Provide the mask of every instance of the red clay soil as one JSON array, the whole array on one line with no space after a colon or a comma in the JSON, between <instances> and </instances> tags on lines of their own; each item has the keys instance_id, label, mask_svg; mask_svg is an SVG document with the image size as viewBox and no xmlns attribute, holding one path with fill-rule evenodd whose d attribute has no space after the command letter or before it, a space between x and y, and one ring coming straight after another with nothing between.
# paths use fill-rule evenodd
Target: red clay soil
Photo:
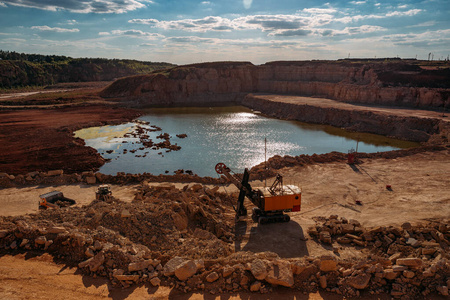
<instances>
[{"instance_id":1,"label":"red clay soil","mask_svg":"<svg viewBox=\"0 0 450 300\"><path fill-rule=\"evenodd\" d=\"M36 171L45 171L59 169L63 169L65 173L72 173L98 169L104 163L104 159L92 148L84 146L84 140L73 138L73 131L85 127L97 126L122 123L133 119L140 115L137 111L128 109L102 106L70 107L69 108L13 111L0 111L0 172L16 175Z\"/></svg>"}]
</instances>

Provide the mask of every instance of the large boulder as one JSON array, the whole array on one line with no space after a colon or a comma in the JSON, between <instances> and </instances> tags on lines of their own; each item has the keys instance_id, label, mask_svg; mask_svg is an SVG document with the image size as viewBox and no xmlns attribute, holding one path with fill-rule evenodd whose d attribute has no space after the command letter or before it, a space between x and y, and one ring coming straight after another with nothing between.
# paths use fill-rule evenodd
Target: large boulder
<instances>
[{"instance_id":1,"label":"large boulder","mask_svg":"<svg viewBox=\"0 0 450 300\"><path fill-rule=\"evenodd\" d=\"M175 274L175 270L187 259L182 258L177 256L168 261L165 265L162 271L163 275L167 277L169 276L173 276Z\"/></svg>"},{"instance_id":2,"label":"large boulder","mask_svg":"<svg viewBox=\"0 0 450 300\"><path fill-rule=\"evenodd\" d=\"M140 271L145 269L152 265L152 260L144 260L146 261L136 262L130 263L128 266L128 270L129 272Z\"/></svg>"},{"instance_id":3,"label":"large boulder","mask_svg":"<svg viewBox=\"0 0 450 300\"><path fill-rule=\"evenodd\" d=\"M197 271L197 266L195 262L191 260L187 260L189 261L185 261L178 266L174 271L175 275L179 280L184 281L195 274Z\"/></svg>"},{"instance_id":4,"label":"large boulder","mask_svg":"<svg viewBox=\"0 0 450 300\"><path fill-rule=\"evenodd\" d=\"M331 256L323 256L320 258L319 265L319 269L324 272L329 272L336 271L337 269L337 262L335 258Z\"/></svg>"},{"instance_id":5,"label":"large boulder","mask_svg":"<svg viewBox=\"0 0 450 300\"><path fill-rule=\"evenodd\" d=\"M105 258L103 252L99 252L99 253L94 256L95 257L90 258L87 260L80 263L78 264L79 268L83 268L88 266L91 272L96 272L103 263L105 260Z\"/></svg>"},{"instance_id":6,"label":"large boulder","mask_svg":"<svg viewBox=\"0 0 450 300\"><path fill-rule=\"evenodd\" d=\"M352 287L356 289L365 289L368 285L372 275L364 273L353 277L348 277L347 280L347 284Z\"/></svg>"},{"instance_id":7,"label":"large boulder","mask_svg":"<svg viewBox=\"0 0 450 300\"><path fill-rule=\"evenodd\" d=\"M253 261L250 266L250 270L254 277L258 280L264 280L266 277L268 273L267 272L267 267L264 261L260 260L261 259L257 259Z\"/></svg>"},{"instance_id":8,"label":"large boulder","mask_svg":"<svg viewBox=\"0 0 450 300\"><path fill-rule=\"evenodd\" d=\"M417 268L421 266L422 264L422 260L419 258L399 258L398 260L397 258L396 264L401 266L405 266L413 268Z\"/></svg>"},{"instance_id":9,"label":"large boulder","mask_svg":"<svg viewBox=\"0 0 450 300\"><path fill-rule=\"evenodd\" d=\"M206 281L211 283L212 282L217 281L215 280L219 279L219 276L217 272L213 272L209 274L206 277Z\"/></svg>"},{"instance_id":10,"label":"large boulder","mask_svg":"<svg viewBox=\"0 0 450 300\"><path fill-rule=\"evenodd\" d=\"M268 269L267 275L265 279L268 282L275 285L281 285L287 287L293 287L294 283L293 273L291 265L288 261L278 260L269 264Z\"/></svg>"}]
</instances>

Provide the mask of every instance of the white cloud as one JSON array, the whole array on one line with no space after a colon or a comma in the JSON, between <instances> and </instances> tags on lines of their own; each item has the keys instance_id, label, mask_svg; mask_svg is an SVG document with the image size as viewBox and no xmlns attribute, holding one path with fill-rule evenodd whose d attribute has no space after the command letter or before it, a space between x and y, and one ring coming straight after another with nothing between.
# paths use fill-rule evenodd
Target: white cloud
<instances>
[{"instance_id":1,"label":"white cloud","mask_svg":"<svg viewBox=\"0 0 450 300\"><path fill-rule=\"evenodd\" d=\"M382 31L386 31L386 29L380 26L364 25L363 25L359 27L346 27L343 31L343 33L351 35L365 33L369 33Z\"/></svg>"},{"instance_id":2,"label":"white cloud","mask_svg":"<svg viewBox=\"0 0 450 300\"><path fill-rule=\"evenodd\" d=\"M370 19L383 19L392 17L413 16L423 12L423 10L421 9L411 9L413 10L403 11L394 11L384 14L359 15L347 16L333 19L333 21L343 23L345 24L358 21Z\"/></svg>"},{"instance_id":3,"label":"white cloud","mask_svg":"<svg viewBox=\"0 0 450 300\"><path fill-rule=\"evenodd\" d=\"M356 5L366 4L368 2L366 1L352 1L349 3Z\"/></svg>"},{"instance_id":4,"label":"white cloud","mask_svg":"<svg viewBox=\"0 0 450 300\"><path fill-rule=\"evenodd\" d=\"M200 19L186 19L174 21L161 21L154 19L133 19L128 21L129 23L149 25L152 27L156 27L161 28L167 30L180 30L192 32L220 31L227 31L235 29L232 20L225 18L214 16L210 16Z\"/></svg>"},{"instance_id":5,"label":"white cloud","mask_svg":"<svg viewBox=\"0 0 450 300\"><path fill-rule=\"evenodd\" d=\"M62 33L71 32L79 32L79 29L75 28L71 29L56 27L50 27L46 25L44 26L32 26L31 29L33 29L41 31L49 31Z\"/></svg>"},{"instance_id":6,"label":"white cloud","mask_svg":"<svg viewBox=\"0 0 450 300\"><path fill-rule=\"evenodd\" d=\"M99 32L99 35L107 36L108 35L125 36L140 37L144 37L150 39L152 39L163 38L164 36L160 34L156 33L145 32L140 30L132 29L128 29L130 30L113 30L110 32Z\"/></svg>"},{"instance_id":7,"label":"white cloud","mask_svg":"<svg viewBox=\"0 0 450 300\"><path fill-rule=\"evenodd\" d=\"M155 19L131 19L133 20L129 20L128 23L142 24L147 25L151 25L153 26L161 22Z\"/></svg>"},{"instance_id":8,"label":"white cloud","mask_svg":"<svg viewBox=\"0 0 450 300\"><path fill-rule=\"evenodd\" d=\"M410 9L412 10L404 11L397 11L391 12L386 14L386 17L399 16L412 16L416 15L424 10L420 9Z\"/></svg>"},{"instance_id":9,"label":"white cloud","mask_svg":"<svg viewBox=\"0 0 450 300\"><path fill-rule=\"evenodd\" d=\"M158 28L166 30L174 30L190 32L197 32L251 30L259 30L263 32L267 32L269 36L274 36L281 37L306 36L316 31L323 35L323 33L336 32L340 34L353 34L354 30L349 26L347 31L343 30L337 31L335 25L330 28L325 28L327 25L340 23L345 24L371 19L381 19L404 16L412 16L420 13L424 10L418 9L413 9L406 11L392 11L386 14L353 15L349 15L344 11L339 11L331 7L325 8L306 8L294 14L260 15L250 15L241 17L237 17L233 19L216 16L210 16L200 19L185 19L170 21L160 21L156 19L134 19L127 21L130 23L148 25L154 28ZM369 28L378 30L382 27L368 26L362 27L356 32L368 32Z\"/></svg>"},{"instance_id":10,"label":"white cloud","mask_svg":"<svg viewBox=\"0 0 450 300\"><path fill-rule=\"evenodd\" d=\"M387 29L380 26L366 25L361 25L363 26L355 27L345 27L345 28L341 30L327 29L317 29L314 33L324 36L342 36L340 35L351 36L361 34L365 34L369 33L386 31Z\"/></svg>"},{"instance_id":11,"label":"white cloud","mask_svg":"<svg viewBox=\"0 0 450 300\"><path fill-rule=\"evenodd\" d=\"M0 3L0 7L7 7L5 3L1 2Z\"/></svg>"},{"instance_id":12,"label":"white cloud","mask_svg":"<svg viewBox=\"0 0 450 300\"><path fill-rule=\"evenodd\" d=\"M145 3L153 4L153 1L145 0L68 0L60 0L56 1L46 0L4 0L0 3L11 5L25 7L29 7L39 9L52 11L65 10L77 13L123 13L146 7Z\"/></svg>"},{"instance_id":13,"label":"white cloud","mask_svg":"<svg viewBox=\"0 0 450 300\"><path fill-rule=\"evenodd\" d=\"M306 8L302 10L303 12L313 14L332 14L337 12L337 10L333 8L329 7L331 8Z\"/></svg>"},{"instance_id":14,"label":"white cloud","mask_svg":"<svg viewBox=\"0 0 450 300\"><path fill-rule=\"evenodd\" d=\"M421 33L396 34L383 37L384 40L391 41L396 45L405 46L412 46L420 48L425 48L428 50L430 46L445 46L449 45L450 41L450 28L445 30L428 31Z\"/></svg>"}]
</instances>

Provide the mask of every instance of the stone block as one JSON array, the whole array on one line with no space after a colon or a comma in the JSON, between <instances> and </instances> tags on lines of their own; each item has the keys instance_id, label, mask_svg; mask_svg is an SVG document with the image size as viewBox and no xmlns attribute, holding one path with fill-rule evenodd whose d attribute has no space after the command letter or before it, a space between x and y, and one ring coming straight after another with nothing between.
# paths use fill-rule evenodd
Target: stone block
<instances>
[{"instance_id":1,"label":"stone block","mask_svg":"<svg viewBox=\"0 0 450 300\"><path fill-rule=\"evenodd\" d=\"M368 285L370 281L372 275L364 273L356 276L347 278L347 284L356 289L365 289Z\"/></svg>"},{"instance_id":2,"label":"stone block","mask_svg":"<svg viewBox=\"0 0 450 300\"><path fill-rule=\"evenodd\" d=\"M220 278L219 277L218 273L214 272L212 272L206 276L206 281L210 282L210 283L215 281Z\"/></svg>"},{"instance_id":3,"label":"stone block","mask_svg":"<svg viewBox=\"0 0 450 300\"><path fill-rule=\"evenodd\" d=\"M266 278L267 274L267 267L263 260L257 259L251 263L251 268L250 270L254 277L258 280L263 280Z\"/></svg>"},{"instance_id":4,"label":"stone block","mask_svg":"<svg viewBox=\"0 0 450 300\"><path fill-rule=\"evenodd\" d=\"M50 233L55 234L62 233L66 232L66 229L63 227L58 227L54 226L56 227L51 227L47 229L47 232Z\"/></svg>"},{"instance_id":5,"label":"stone block","mask_svg":"<svg viewBox=\"0 0 450 300\"><path fill-rule=\"evenodd\" d=\"M322 289L326 289L327 287L327 279L325 275L321 275L323 276L320 276L319 281L320 286Z\"/></svg>"},{"instance_id":6,"label":"stone block","mask_svg":"<svg viewBox=\"0 0 450 300\"><path fill-rule=\"evenodd\" d=\"M268 271L265 280L270 283L276 285L281 285L287 287L291 287L294 285L294 281L292 269L289 261L279 260L275 262L271 262L268 266Z\"/></svg>"},{"instance_id":7,"label":"stone block","mask_svg":"<svg viewBox=\"0 0 450 300\"><path fill-rule=\"evenodd\" d=\"M185 261L182 263L176 268L174 272L176 277L180 280L183 281L187 280L188 278L194 275L197 271L197 267L194 261L190 260L186 261Z\"/></svg>"},{"instance_id":8,"label":"stone block","mask_svg":"<svg viewBox=\"0 0 450 300\"><path fill-rule=\"evenodd\" d=\"M414 268L420 267L422 264L422 260L418 258L399 258L398 260L397 258L396 264L402 266L406 266Z\"/></svg>"},{"instance_id":9,"label":"stone block","mask_svg":"<svg viewBox=\"0 0 450 300\"><path fill-rule=\"evenodd\" d=\"M385 269L383 274L385 278L389 280L393 280L398 277L399 273L400 272L396 272L392 269Z\"/></svg>"},{"instance_id":10,"label":"stone block","mask_svg":"<svg viewBox=\"0 0 450 300\"><path fill-rule=\"evenodd\" d=\"M146 261L136 262L130 263L128 266L128 271L130 272L141 271L148 268L150 266L151 266L152 261L150 260L144 260Z\"/></svg>"},{"instance_id":11,"label":"stone block","mask_svg":"<svg viewBox=\"0 0 450 300\"><path fill-rule=\"evenodd\" d=\"M229 276L234 272L234 268L229 266L225 266L223 269L223 277L225 278Z\"/></svg>"},{"instance_id":12,"label":"stone block","mask_svg":"<svg viewBox=\"0 0 450 300\"><path fill-rule=\"evenodd\" d=\"M329 272L336 271L337 269L337 261L331 256L324 256L320 258L319 265L319 269L324 272Z\"/></svg>"},{"instance_id":13,"label":"stone block","mask_svg":"<svg viewBox=\"0 0 450 300\"><path fill-rule=\"evenodd\" d=\"M261 289L261 285L262 285L260 281L255 281L255 282L251 284L250 289L251 292L256 292L260 290Z\"/></svg>"},{"instance_id":14,"label":"stone block","mask_svg":"<svg viewBox=\"0 0 450 300\"><path fill-rule=\"evenodd\" d=\"M63 174L65 172L62 170L52 170L47 172L47 176L59 176Z\"/></svg>"},{"instance_id":15,"label":"stone block","mask_svg":"<svg viewBox=\"0 0 450 300\"><path fill-rule=\"evenodd\" d=\"M157 277L154 277L150 279L150 283L154 286L159 286L161 284L161 280Z\"/></svg>"},{"instance_id":16,"label":"stone block","mask_svg":"<svg viewBox=\"0 0 450 300\"><path fill-rule=\"evenodd\" d=\"M45 236L39 236L39 237L35 239L35 244L40 245L45 245L45 244L47 240Z\"/></svg>"}]
</instances>

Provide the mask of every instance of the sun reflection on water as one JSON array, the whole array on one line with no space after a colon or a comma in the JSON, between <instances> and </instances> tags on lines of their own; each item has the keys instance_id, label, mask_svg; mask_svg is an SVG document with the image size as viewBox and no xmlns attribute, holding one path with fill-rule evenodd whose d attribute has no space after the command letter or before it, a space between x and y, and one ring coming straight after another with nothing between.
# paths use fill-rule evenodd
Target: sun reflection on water
<instances>
[{"instance_id":1,"label":"sun reflection on water","mask_svg":"<svg viewBox=\"0 0 450 300\"><path fill-rule=\"evenodd\" d=\"M243 168L249 168L265 161L265 139L267 139L267 158L277 155L289 155L293 156L302 154L325 153L333 151L346 152L351 148L356 146L356 141L343 131L336 129L339 134L332 134L325 132L324 126L306 124L269 118L262 116L242 107L229 107L225 108L187 108L153 109L139 119L150 123L151 125L138 125L147 128L152 125L161 127L162 131L149 133L149 138L156 142L161 141L156 138L161 133L168 133L171 137L171 143L180 145L182 150L168 152L160 150L143 149L138 138L124 137L135 129L136 123L127 123L122 125L87 128L76 132L76 136L85 139L86 145L95 148L106 158L112 159L99 170L104 174L114 174L118 172L135 173L171 174L178 169L191 170L198 175L216 177L214 166L219 162L224 162L236 172L242 172ZM398 148L385 143L393 143L398 141L382 138L375 144L371 144L368 139L359 143L360 152L368 152L387 151ZM182 139L175 136L186 132L187 138ZM358 139L363 139L358 134Z\"/></svg>"}]
</instances>

